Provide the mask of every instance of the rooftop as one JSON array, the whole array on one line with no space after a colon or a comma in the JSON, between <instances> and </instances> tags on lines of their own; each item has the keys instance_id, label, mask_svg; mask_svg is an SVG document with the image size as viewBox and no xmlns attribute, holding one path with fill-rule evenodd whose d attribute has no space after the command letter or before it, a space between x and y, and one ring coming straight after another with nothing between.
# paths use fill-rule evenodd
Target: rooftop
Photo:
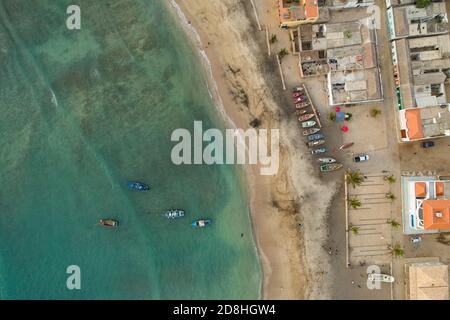
<instances>
[{"instance_id":1,"label":"rooftop","mask_svg":"<svg viewBox=\"0 0 450 320\"><path fill-rule=\"evenodd\" d=\"M450 136L450 105L444 105L440 106L437 106L400 110L399 114L401 137L403 141L410 141L438 137Z\"/></svg>"},{"instance_id":2,"label":"rooftop","mask_svg":"<svg viewBox=\"0 0 450 320\"><path fill-rule=\"evenodd\" d=\"M407 281L407 300L449 300L448 271L448 266L433 259L424 259L420 262L414 262L405 264L405 270Z\"/></svg>"},{"instance_id":3,"label":"rooftop","mask_svg":"<svg viewBox=\"0 0 450 320\"><path fill-rule=\"evenodd\" d=\"M417 37L421 36L446 33L449 31L448 24L448 19L446 11L446 6L445 2L433 2L425 8L418 8L414 5L399 6L395 6L388 9L388 22L390 26L390 34L391 40L400 38L411 37Z\"/></svg>"},{"instance_id":4,"label":"rooftop","mask_svg":"<svg viewBox=\"0 0 450 320\"><path fill-rule=\"evenodd\" d=\"M299 0L298 2L294 1L284 0L278 0L278 6L280 22L280 27L295 27L302 23L309 21L316 21L319 17L319 8L316 0Z\"/></svg>"},{"instance_id":5,"label":"rooftop","mask_svg":"<svg viewBox=\"0 0 450 320\"><path fill-rule=\"evenodd\" d=\"M442 231L450 230L450 181L446 180L437 180L436 177L411 177L402 177L402 185L403 191L402 195L403 207L403 219L404 233L408 234L427 233L435 233Z\"/></svg>"}]
</instances>

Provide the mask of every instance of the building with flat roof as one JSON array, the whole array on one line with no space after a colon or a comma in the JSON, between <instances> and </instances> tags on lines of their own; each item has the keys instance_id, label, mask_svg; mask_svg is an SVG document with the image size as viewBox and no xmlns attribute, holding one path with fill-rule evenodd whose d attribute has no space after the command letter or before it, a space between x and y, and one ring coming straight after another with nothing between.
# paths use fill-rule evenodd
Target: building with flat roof
<instances>
[{"instance_id":1,"label":"building with flat roof","mask_svg":"<svg viewBox=\"0 0 450 320\"><path fill-rule=\"evenodd\" d=\"M312 23L316 22L319 18L319 11L318 0L301 0L297 1L287 0L278 0L278 8L280 23L280 28L293 28L297 27L302 24L308 23Z\"/></svg>"},{"instance_id":2,"label":"building with flat roof","mask_svg":"<svg viewBox=\"0 0 450 320\"><path fill-rule=\"evenodd\" d=\"M437 233L446 231L450 231L450 180L439 180L433 176L402 176L402 204L403 230L405 234L416 234Z\"/></svg>"},{"instance_id":3,"label":"building with flat roof","mask_svg":"<svg viewBox=\"0 0 450 320\"><path fill-rule=\"evenodd\" d=\"M399 114L400 141L410 141L438 137L450 136L450 105L448 101L448 93L450 89L450 39L448 34L427 37L395 40L391 42L391 51L394 68L394 81L396 90L397 106Z\"/></svg>"},{"instance_id":4,"label":"building with flat roof","mask_svg":"<svg viewBox=\"0 0 450 320\"><path fill-rule=\"evenodd\" d=\"M385 0L386 6L386 8L404 5L413 4L415 3L415 0Z\"/></svg>"},{"instance_id":5,"label":"building with flat roof","mask_svg":"<svg viewBox=\"0 0 450 320\"><path fill-rule=\"evenodd\" d=\"M330 24L302 25L299 29L299 66L301 77L327 75L330 100L330 105L359 103L382 100L382 91L378 65L376 43L376 31L369 26L370 20Z\"/></svg>"},{"instance_id":6,"label":"building with flat roof","mask_svg":"<svg viewBox=\"0 0 450 320\"><path fill-rule=\"evenodd\" d=\"M419 258L417 259L410 259L405 265L406 300L449 300L448 266L448 265L439 262L439 258Z\"/></svg>"},{"instance_id":7,"label":"building with flat roof","mask_svg":"<svg viewBox=\"0 0 450 320\"><path fill-rule=\"evenodd\" d=\"M445 2L433 2L425 8L418 8L414 5L398 6L392 6L387 9L387 19L390 39L392 40L411 37L419 37L431 35L444 34L449 31L447 14Z\"/></svg>"},{"instance_id":8,"label":"building with flat roof","mask_svg":"<svg viewBox=\"0 0 450 320\"><path fill-rule=\"evenodd\" d=\"M341 9L356 8L363 7L367 7L374 4L374 0L324 0L325 4L329 9L334 10Z\"/></svg>"}]
</instances>

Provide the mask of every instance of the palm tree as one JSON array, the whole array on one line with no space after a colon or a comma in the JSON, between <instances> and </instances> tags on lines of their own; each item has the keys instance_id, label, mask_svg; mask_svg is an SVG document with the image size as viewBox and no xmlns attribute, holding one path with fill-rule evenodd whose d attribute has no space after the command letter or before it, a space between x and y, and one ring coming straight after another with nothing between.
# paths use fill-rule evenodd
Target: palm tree
<instances>
[{"instance_id":1,"label":"palm tree","mask_svg":"<svg viewBox=\"0 0 450 320\"><path fill-rule=\"evenodd\" d=\"M401 224L394 219L388 219L387 222L389 224L394 228L398 228L400 225Z\"/></svg>"},{"instance_id":2,"label":"palm tree","mask_svg":"<svg viewBox=\"0 0 450 320\"><path fill-rule=\"evenodd\" d=\"M285 48L284 48L280 50L278 54L279 56L280 61L283 57L284 57L289 54L288 50Z\"/></svg>"},{"instance_id":3,"label":"palm tree","mask_svg":"<svg viewBox=\"0 0 450 320\"><path fill-rule=\"evenodd\" d=\"M362 205L360 200L359 200L355 197L351 198L348 198L347 200L349 204L353 209L357 209L358 208L362 206L360 205Z\"/></svg>"},{"instance_id":4,"label":"palm tree","mask_svg":"<svg viewBox=\"0 0 450 320\"><path fill-rule=\"evenodd\" d=\"M401 244L397 244L393 247L389 246L389 248L394 256L395 257L400 257L404 256L405 253L403 248L399 245Z\"/></svg>"},{"instance_id":5,"label":"palm tree","mask_svg":"<svg viewBox=\"0 0 450 320\"><path fill-rule=\"evenodd\" d=\"M360 227L355 226L351 225L349 225L349 230L355 235L357 235L359 233Z\"/></svg>"},{"instance_id":6,"label":"palm tree","mask_svg":"<svg viewBox=\"0 0 450 320\"><path fill-rule=\"evenodd\" d=\"M386 176L385 175L384 180L388 181L388 183L393 184L396 182L396 177L395 179L394 175L389 175L391 176Z\"/></svg>"},{"instance_id":7,"label":"palm tree","mask_svg":"<svg viewBox=\"0 0 450 320\"><path fill-rule=\"evenodd\" d=\"M417 0L416 3L416 7L419 8L424 8L428 6L429 4L430 6L431 1L429 0Z\"/></svg>"},{"instance_id":8,"label":"palm tree","mask_svg":"<svg viewBox=\"0 0 450 320\"><path fill-rule=\"evenodd\" d=\"M373 118L379 117L378 116L383 112L379 109L373 108L375 109L371 109L370 114Z\"/></svg>"},{"instance_id":9,"label":"palm tree","mask_svg":"<svg viewBox=\"0 0 450 320\"><path fill-rule=\"evenodd\" d=\"M351 184L354 187L352 188L356 188L356 186L359 186L364 180L364 178L360 171L352 171L350 168L346 173L347 183Z\"/></svg>"},{"instance_id":10,"label":"palm tree","mask_svg":"<svg viewBox=\"0 0 450 320\"><path fill-rule=\"evenodd\" d=\"M270 39L270 43L273 44L276 42L277 42L277 35L273 34L272 35Z\"/></svg>"},{"instance_id":11,"label":"palm tree","mask_svg":"<svg viewBox=\"0 0 450 320\"><path fill-rule=\"evenodd\" d=\"M385 197L390 200L393 201L396 199L395 195L391 192L387 192L389 193L386 193Z\"/></svg>"}]
</instances>

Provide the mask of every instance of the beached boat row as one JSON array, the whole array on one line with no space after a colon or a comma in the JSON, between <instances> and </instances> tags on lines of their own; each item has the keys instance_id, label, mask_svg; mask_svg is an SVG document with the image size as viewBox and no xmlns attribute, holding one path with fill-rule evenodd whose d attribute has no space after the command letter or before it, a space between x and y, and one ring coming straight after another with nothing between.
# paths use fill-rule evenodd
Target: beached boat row
<instances>
[{"instance_id":1,"label":"beached boat row","mask_svg":"<svg viewBox=\"0 0 450 320\"><path fill-rule=\"evenodd\" d=\"M309 97L309 93L304 85L294 88L292 92L292 97L295 103L296 113L299 117L298 119L301 124L302 131L302 135L306 137L307 141L307 146L312 149L311 152L312 155L321 155L327 151L326 147L322 147L326 143L325 136L321 131L321 126L319 116L314 107ZM342 164L336 163L335 158L326 157L322 157L317 159L320 164L320 171L325 172L334 171L342 168Z\"/></svg>"},{"instance_id":2,"label":"beached boat row","mask_svg":"<svg viewBox=\"0 0 450 320\"><path fill-rule=\"evenodd\" d=\"M185 216L185 211L180 209L173 209L165 211L162 215L165 219L173 220L181 218ZM128 181L127 184L128 189L130 190L142 192L149 191L150 187L149 185L141 182L133 181ZM100 225L111 228L115 228L119 226L119 221L115 219L111 218L107 218L103 219L100 219L99 222ZM192 228L203 228L208 226L212 224L212 219L196 219L191 224Z\"/></svg>"}]
</instances>

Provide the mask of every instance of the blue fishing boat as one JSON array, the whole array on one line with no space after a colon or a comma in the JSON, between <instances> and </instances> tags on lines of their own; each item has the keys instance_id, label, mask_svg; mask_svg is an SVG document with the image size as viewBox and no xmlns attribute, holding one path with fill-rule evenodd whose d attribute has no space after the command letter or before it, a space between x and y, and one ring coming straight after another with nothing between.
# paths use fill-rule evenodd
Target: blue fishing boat
<instances>
[{"instance_id":1,"label":"blue fishing boat","mask_svg":"<svg viewBox=\"0 0 450 320\"><path fill-rule=\"evenodd\" d=\"M184 210L180 210L176 209L178 210L169 210L164 213L163 216L168 219L175 219L179 218L184 217L185 213L185 211Z\"/></svg>"},{"instance_id":2,"label":"blue fishing boat","mask_svg":"<svg viewBox=\"0 0 450 320\"><path fill-rule=\"evenodd\" d=\"M191 226L194 228L201 228L206 227L212 224L212 220L210 219L200 219L192 222Z\"/></svg>"},{"instance_id":3,"label":"blue fishing boat","mask_svg":"<svg viewBox=\"0 0 450 320\"><path fill-rule=\"evenodd\" d=\"M129 182L128 180L127 185L130 190L143 191L147 191L151 188L148 185L140 182L130 181Z\"/></svg>"}]
</instances>

